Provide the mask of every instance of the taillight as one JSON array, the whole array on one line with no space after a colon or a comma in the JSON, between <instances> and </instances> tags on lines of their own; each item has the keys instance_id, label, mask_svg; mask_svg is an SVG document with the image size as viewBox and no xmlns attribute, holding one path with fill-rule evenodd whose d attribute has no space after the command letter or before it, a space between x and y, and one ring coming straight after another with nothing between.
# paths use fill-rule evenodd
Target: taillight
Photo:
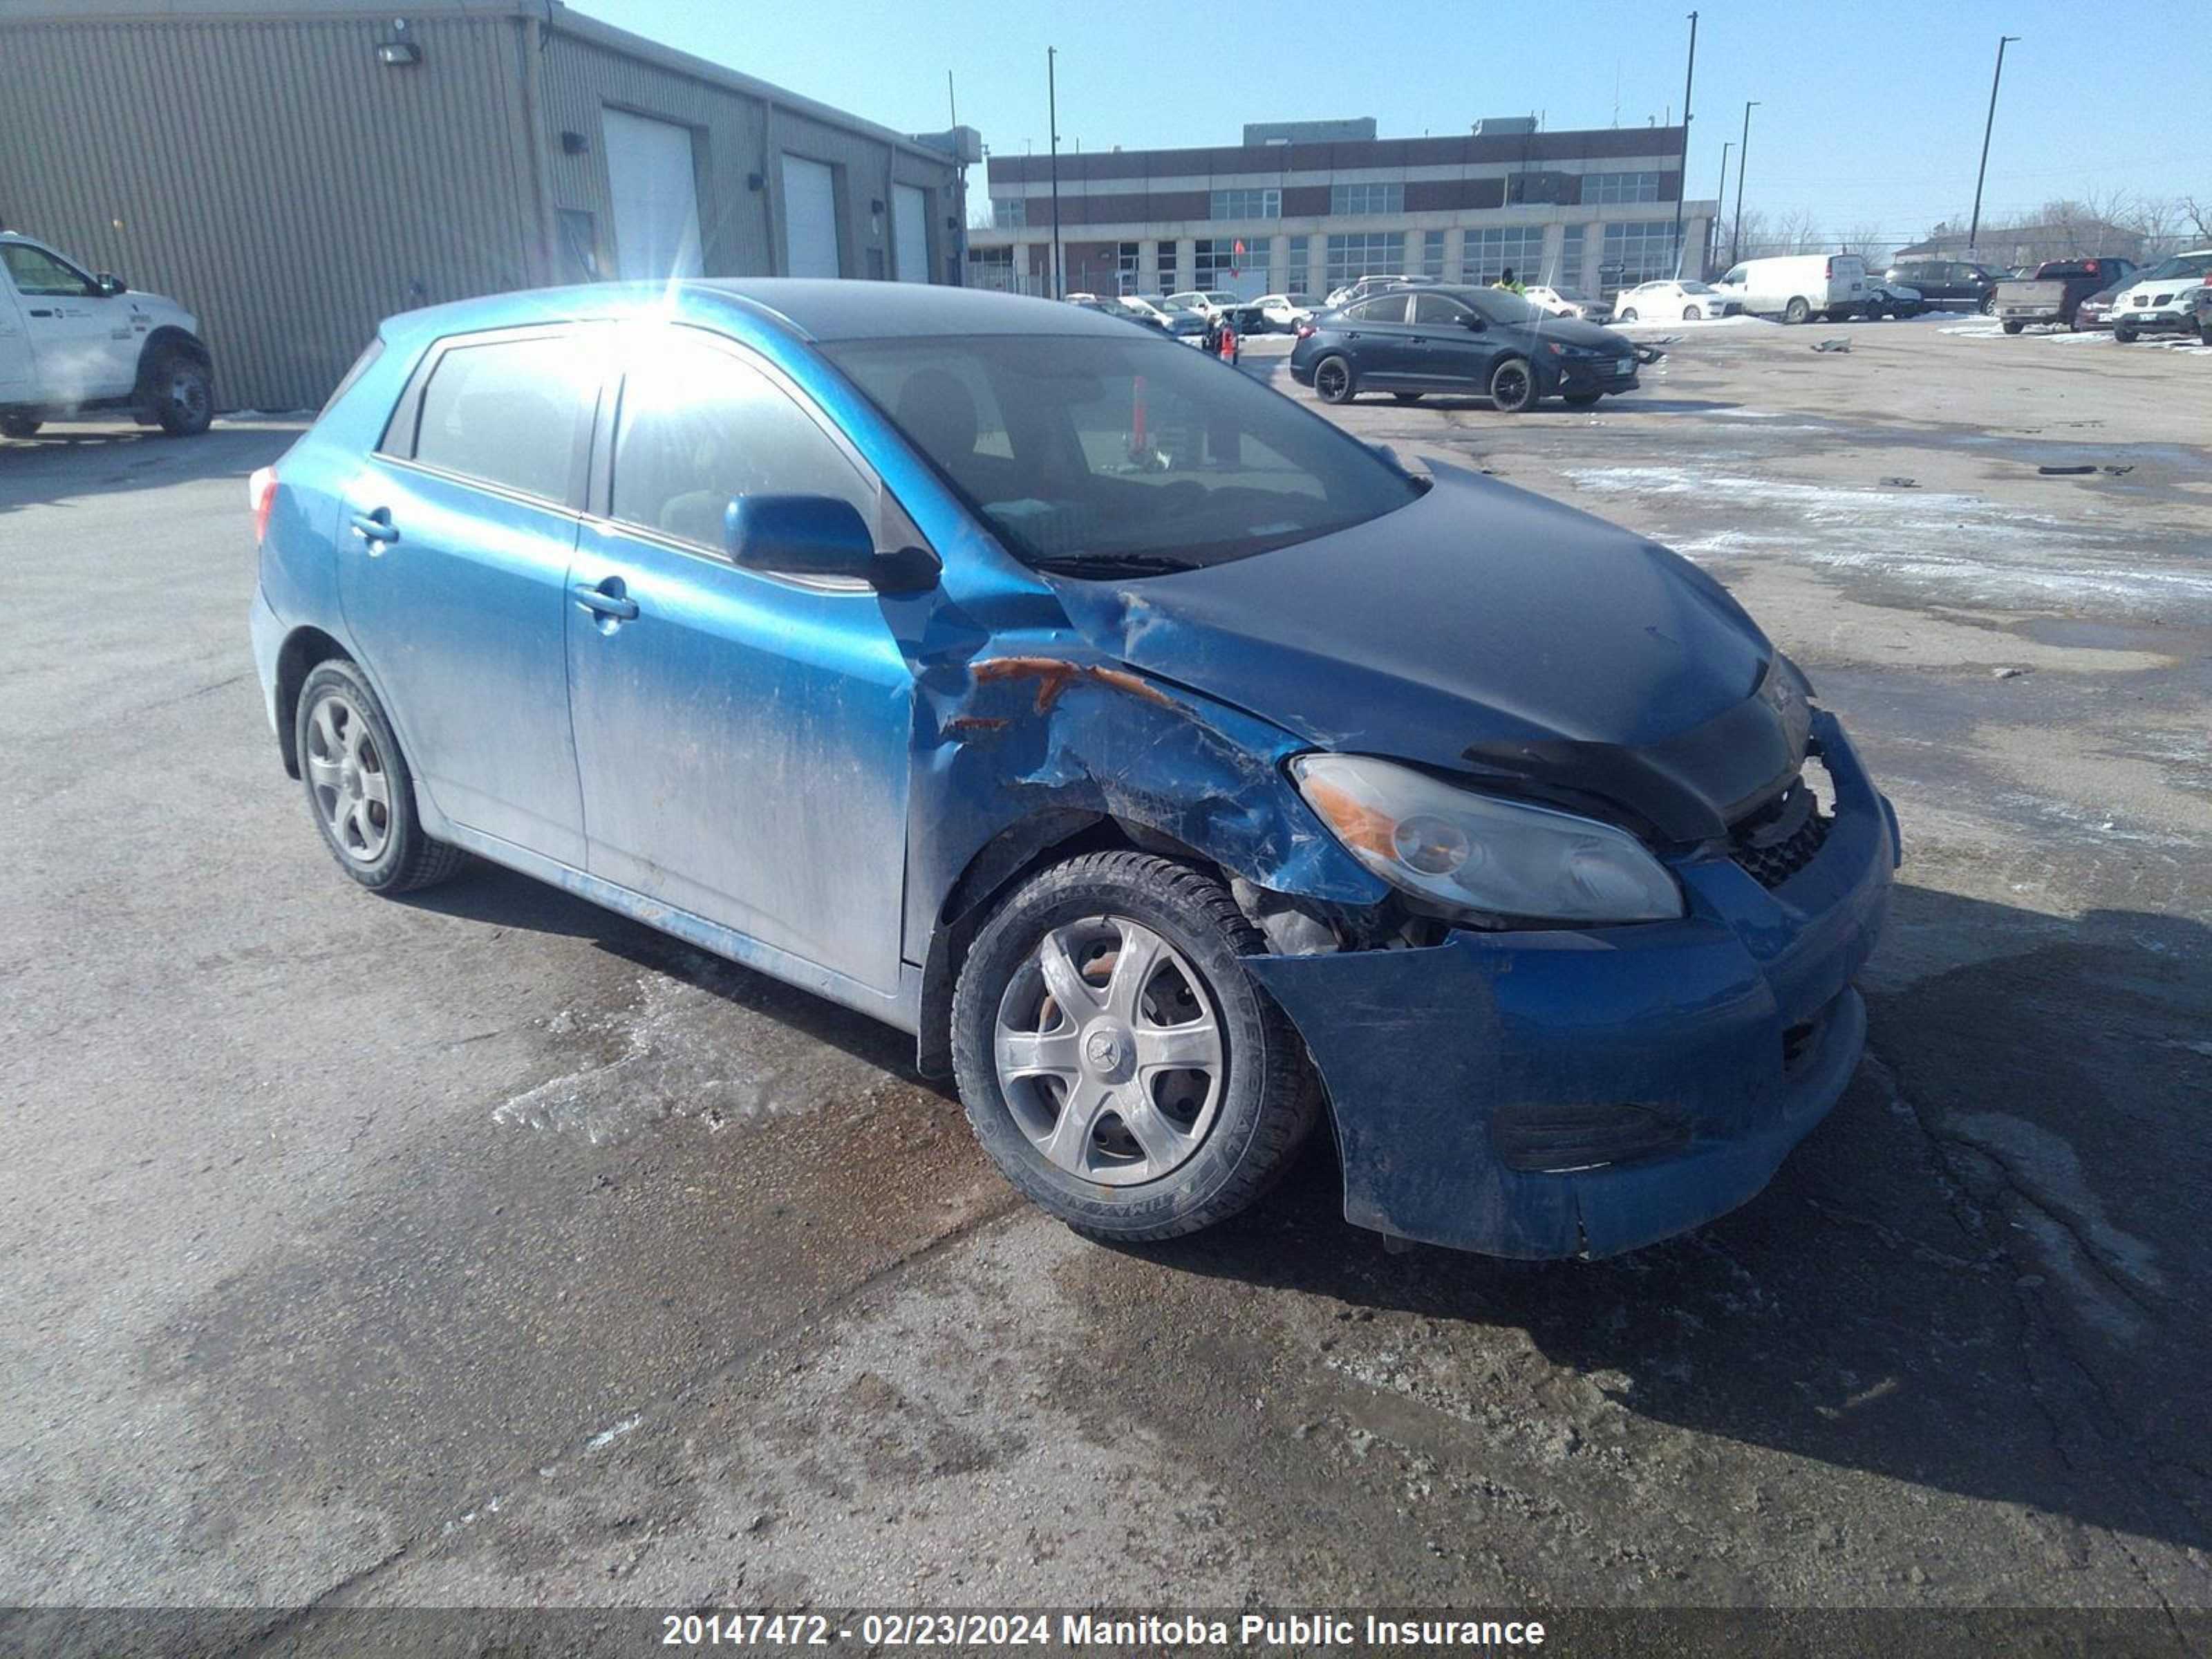
<instances>
[{"instance_id":1,"label":"taillight","mask_svg":"<svg viewBox=\"0 0 2212 1659\"><path fill-rule=\"evenodd\" d=\"M278 477L275 466L264 466L253 471L249 479L249 501L252 516L255 543L258 548L264 539L278 485Z\"/></svg>"},{"instance_id":2,"label":"taillight","mask_svg":"<svg viewBox=\"0 0 2212 1659\"><path fill-rule=\"evenodd\" d=\"M1317 331L1311 322L1304 322L1297 325L1295 331L1295 338L1303 339L1312 337Z\"/></svg>"},{"instance_id":3,"label":"taillight","mask_svg":"<svg viewBox=\"0 0 2212 1659\"><path fill-rule=\"evenodd\" d=\"M1834 259L1831 258L1826 261L1824 275L1828 278L1832 279L1835 276Z\"/></svg>"}]
</instances>

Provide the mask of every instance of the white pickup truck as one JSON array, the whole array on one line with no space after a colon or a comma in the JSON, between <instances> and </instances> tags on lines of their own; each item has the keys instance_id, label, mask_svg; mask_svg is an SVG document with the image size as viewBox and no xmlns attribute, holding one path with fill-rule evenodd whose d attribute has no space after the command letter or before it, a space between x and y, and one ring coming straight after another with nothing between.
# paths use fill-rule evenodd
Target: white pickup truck
<instances>
[{"instance_id":1,"label":"white pickup truck","mask_svg":"<svg viewBox=\"0 0 2212 1659\"><path fill-rule=\"evenodd\" d=\"M19 234L0 231L0 436L27 439L49 420L124 412L175 436L204 433L213 414L213 364L195 317L171 299L133 292L113 275L90 275L54 249Z\"/></svg>"}]
</instances>

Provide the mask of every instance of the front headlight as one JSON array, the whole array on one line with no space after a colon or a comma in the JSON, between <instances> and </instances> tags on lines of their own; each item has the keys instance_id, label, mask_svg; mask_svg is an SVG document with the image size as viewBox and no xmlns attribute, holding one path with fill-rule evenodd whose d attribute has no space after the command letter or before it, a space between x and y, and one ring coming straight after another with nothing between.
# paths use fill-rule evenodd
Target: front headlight
<instances>
[{"instance_id":1,"label":"front headlight","mask_svg":"<svg viewBox=\"0 0 2212 1659\"><path fill-rule=\"evenodd\" d=\"M1291 771L1304 798L1359 863L1399 889L1453 911L1589 924L1674 919L1685 914L1680 890L1668 872L1633 836L1613 826L1559 811L1477 794L1405 766L1372 757L1318 753L1293 759Z\"/></svg>"}]
</instances>

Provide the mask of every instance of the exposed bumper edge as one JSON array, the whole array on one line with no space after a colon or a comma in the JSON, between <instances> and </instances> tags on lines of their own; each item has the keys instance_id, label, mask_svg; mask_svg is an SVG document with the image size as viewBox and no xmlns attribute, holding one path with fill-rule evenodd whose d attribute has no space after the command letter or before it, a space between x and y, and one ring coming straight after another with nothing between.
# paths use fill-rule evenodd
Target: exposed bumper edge
<instances>
[{"instance_id":1,"label":"exposed bumper edge","mask_svg":"<svg viewBox=\"0 0 2212 1659\"><path fill-rule=\"evenodd\" d=\"M248 615L252 653L263 690L264 710L272 732L283 739L276 707L278 659L285 629L258 584Z\"/></svg>"}]
</instances>

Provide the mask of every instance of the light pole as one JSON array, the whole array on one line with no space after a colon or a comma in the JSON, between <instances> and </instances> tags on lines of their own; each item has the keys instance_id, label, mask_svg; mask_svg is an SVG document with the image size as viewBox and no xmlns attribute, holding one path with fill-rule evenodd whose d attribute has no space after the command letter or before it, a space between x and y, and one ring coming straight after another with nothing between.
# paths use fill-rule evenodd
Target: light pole
<instances>
[{"instance_id":1,"label":"light pole","mask_svg":"<svg viewBox=\"0 0 2212 1659\"><path fill-rule=\"evenodd\" d=\"M1050 296L1055 300L1060 298L1061 276L1060 224L1057 184L1056 63L1056 48L1048 47L1048 75L1052 231L1052 248L1050 277Z\"/></svg>"},{"instance_id":2,"label":"light pole","mask_svg":"<svg viewBox=\"0 0 2212 1659\"><path fill-rule=\"evenodd\" d=\"M1691 119L1691 93L1693 83L1695 52L1698 13L1694 10L1688 15L1690 33L1686 81L1682 135L1671 245L1675 250L1674 275L1676 281L1680 279L1683 254L1682 231L1683 199L1686 192L1687 153Z\"/></svg>"},{"instance_id":3,"label":"light pole","mask_svg":"<svg viewBox=\"0 0 2212 1659\"><path fill-rule=\"evenodd\" d=\"M1978 169L1977 184L1967 251L1968 258L1978 258L1978 222L1989 150L2006 45L2018 41L2021 37L2001 36L1996 58L1979 166Z\"/></svg>"},{"instance_id":4,"label":"light pole","mask_svg":"<svg viewBox=\"0 0 2212 1659\"><path fill-rule=\"evenodd\" d=\"M1746 103L1741 140L1738 149L1738 192L1734 227L1731 240L1730 265L1734 265L1739 259L1743 204L1745 165L1747 155L1747 139L1751 110L1758 106L1759 100L1752 100Z\"/></svg>"},{"instance_id":5,"label":"light pole","mask_svg":"<svg viewBox=\"0 0 2212 1659\"><path fill-rule=\"evenodd\" d=\"M1706 261L1709 266L1717 252L1718 222L1724 209L1728 159L1734 144L1734 141L1726 141L1723 144L1715 211L1707 243Z\"/></svg>"}]
</instances>

